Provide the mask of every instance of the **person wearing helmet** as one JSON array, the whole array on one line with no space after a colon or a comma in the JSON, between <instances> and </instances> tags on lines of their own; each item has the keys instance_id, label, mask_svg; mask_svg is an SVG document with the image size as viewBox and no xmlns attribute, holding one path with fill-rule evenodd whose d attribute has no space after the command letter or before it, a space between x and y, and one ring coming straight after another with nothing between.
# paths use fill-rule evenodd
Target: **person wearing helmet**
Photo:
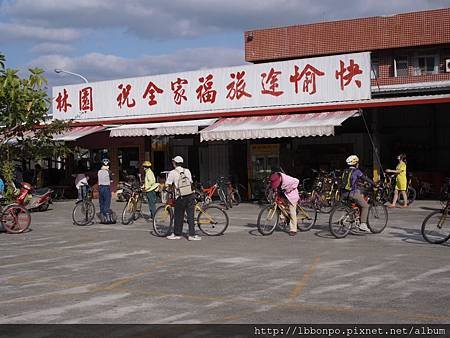
<instances>
[{"instance_id":1,"label":"person wearing helmet","mask_svg":"<svg viewBox=\"0 0 450 338\"><path fill-rule=\"evenodd\" d=\"M362 172L359 168L359 158L355 155L350 155L346 160L346 162L349 167L348 169L344 171L343 177L342 181L344 186L343 189L346 190L342 193L342 197L349 198L355 202L361 209L361 222L359 226L359 230L366 232L371 232L367 225L369 206L358 186L358 182L363 181L367 182L373 186L376 184Z\"/></svg>"},{"instance_id":2,"label":"person wearing helmet","mask_svg":"<svg viewBox=\"0 0 450 338\"><path fill-rule=\"evenodd\" d=\"M145 173L143 191L146 193L149 207L150 217L153 220L156 210L156 192L160 186L156 181L155 176L151 168L151 161L145 161L142 165Z\"/></svg>"},{"instance_id":3,"label":"person wearing helmet","mask_svg":"<svg viewBox=\"0 0 450 338\"><path fill-rule=\"evenodd\" d=\"M297 188L299 183L298 179L285 174L281 172L276 171L271 174L270 179L270 184L272 189L284 197L289 208L290 221L289 228L289 235L294 237L297 233L297 218L296 209L297 203L299 199L299 194Z\"/></svg>"},{"instance_id":4,"label":"person wearing helmet","mask_svg":"<svg viewBox=\"0 0 450 338\"><path fill-rule=\"evenodd\" d=\"M185 213L189 227L188 240L192 241L201 240L201 237L195 234L194 214L195 204L195 195L193 191L189 194L189 188L193 181L191 173L188 168L183 168L184 159L180 156L175 156L172 160L172 162L174 169L169 172L166 182L166 186L172 186L176 197L174 211L174 228L173 233L165 238L170 239L181 239ZM182 192L180 186L181 182L189 183L185 187L187 192Z\"/></svg>"},{"instance_id":5,"label":"person wearing helmet","mask_svg":"<svg viewBox=\"0 0 450 338\"><path fill-rule=\"evenodd\" d=\"M111 183L111 178L109 168L110 161L106 158L101 161L102 165L98 173L98 179L99 199L100 213L104 216L111 211L111 191L110 187Z\"/></svg>"}]
</instances>

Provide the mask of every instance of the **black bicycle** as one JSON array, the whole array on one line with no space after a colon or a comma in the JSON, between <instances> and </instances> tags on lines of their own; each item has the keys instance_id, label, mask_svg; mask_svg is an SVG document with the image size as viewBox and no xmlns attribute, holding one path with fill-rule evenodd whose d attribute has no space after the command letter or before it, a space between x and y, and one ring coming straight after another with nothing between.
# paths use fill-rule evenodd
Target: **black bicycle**
<instances>
[{"instance_id":1,"label":"black bicycle","mask_svg":"<svg viewBox=\"0 0 450 338\"><path fill-rule=\"evenodd\" d=\"M450 217L449 213L450 207L450 199L447 199L445 207L441 210L434 211L429 214L424 220L422 224L421 231L424 238L427 242L434 244L442 244L450 239Z\"/></svg>"},{"instance_id":2,"label":"black bicycle","mask_svg":"<svg viewBox=\"0 0 450 338\"><path fill-rule=\"evenodd\" d=\"M73 210L72 215L73 223L76 225L83 226L87 225L92 224L95 214L95 207L92 201L92 191L91 187L87 184L83 184L81 187L82 196L82 200L77 201Z\"/></svg>"},{"instance_id":3,"label":"black bicycle","mask_svg":"<svg viewBox=\"0 0 450 338\"><path fill-rule=\"evenodd\" d=\"M329 228L334 237L339 238L345 238L350 232L361 233L359 230L359 225L361 224L360 211L359 206L348 198L345 198L339 202L331 211L329 219ZM367 200L369 204L369 209L367 225L372 233L380 233L386 228L388 221L388 214L387 207L376 199L376 190L367 196Z\"/></svg>"}]
</instances>

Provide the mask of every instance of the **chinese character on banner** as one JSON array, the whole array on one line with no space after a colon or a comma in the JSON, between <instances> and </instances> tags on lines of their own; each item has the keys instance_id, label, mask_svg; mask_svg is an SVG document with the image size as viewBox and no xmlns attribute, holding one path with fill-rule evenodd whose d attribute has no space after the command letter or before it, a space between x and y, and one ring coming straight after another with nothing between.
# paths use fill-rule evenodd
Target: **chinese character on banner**
<instances>
[{"instance_id":1,"label":"chinese character on banner","mask_svg":"<svg viewBox=\"0 0 450 338\"><path fill-rule=\"evenodd\" d=\"M228 89L228 93L226 97L232 100L236 98L238 101L242 96L251 97L253 96L244 90L246 85L244 78L245 74L245 71L241 71L243 72L239 72L230 74L230 78L234 80L228 84L226 88Z\"/></svg>"},{"instance_id":2,"label":"chinese character on banner","mask_svg":"<svg viewBox=\"0 0 450 338\"><path fill-rule=\"evenodd\" d=\"M201 104L202 103L214 103L216 99L217 92L216 91L212 89L213 83L212 78L213 80L213 75L209 74L206 78L202 77L199 78L199 82L202 84L196 89L197 97Z\"/></svg>"},{"instance_id":3,"label":"chinese character on banner","mask_svg":"<svg viewBox=\"0 0 450 338\"><path fill-rule=\"evenodd\" d=\"M92 91L92 87L85 87L79 91L79 103L80 111L93 111L93 106Z\"/></svg>"},{"instance_id":4,"label":"chinese character on banner","mask_svg":"<svg viewBox=\"0 0 450 338\"><path fill-rule=\"evenodd\" d=\"M261 91L262 94L268 94L274 96L279 96L283 94L285 92L281 91L279 91L275 90L279 87L278 81L279 81L278 77L281 73L281 71L275 71L272 67L269 72L270 73L262 73L261 75L262 79L261 83L263 88Z\"/></svg>"},{"instance_id":5,"label":"chinese character on banner","mask_svg":"<svg viewBox=\"0 0 450 338\"><path fill-rule=\"evenodd\" d=\"M321 76L325 75L325 73L317 69L311 65L307 64L301 73L298 72L299 68L296 64L293 70L295 70L294 74L290 76L290 82L295 83L295 93L298 94L298 83L304 76L303 88L303 92L307 92L312 96L316 91L316 76Z\"/></svg>"},{"instance_id":6,"label":"chinese character on banner","mask_svg":"<svg viewBox=\"0 0 450 338\"><path fill-rule=\"evenodd\" d=\"M149 100L148 105L152 106L157 104L157 102L155 99L156 96L155 93L162 94L163 92L163 90L158 87L152 82L150 81L148 84L143 96L144 100L149 94Z\"/></svg>"},{"instance_id":7,"label":"chinese character on banner","mask_svg":"<svg viewBox=\"0 0 450 338\"><path fill-rule=\"evenodd\" d=\"M130 103L129 97L132 87L129 83L125 88L121 83L118 87L121 91L121 92L117 97L116 99L120 108L122 108L122 105L126 102L128 108L134 107L135 105L136 104L134 98Z\"/></svg>"},{"instance_id":8,"label":"chinese character on banner","mask_svg":"<svg viewBox=\"0 0 450 338\"><path fill-rule=\"evenodd\" d=\"M67 112L67 108L72 106L68 101L68 96L67 91L65 88L63 91L64 94L62 95L60 91L56 99L57 104L57 108L56 108L60 113L63 109L64 112Z\"/></svg>"},{"instance_id":9,"label":"chinese character on banner","mask_svg":"<svg viewBox=\"0 0 450 338\"><path fill-rule=\"evenodd\" d=\"M185 90L182 85L188 84L188 80L179 78L174 82L171 82L171 90L173 91L174 95L174 100L175 104L180 105L181 105L182 100L183 100L187 101L187 97L185 95Z\"/></svg>"},{"instance_id":10,"label":"chinese character on banner","mask_svg":"<svg viewBox=\"0 0 450 338\"><path fill-rule=\"evenodd\" d=\"M340 78L340 84L341 90L344 90L344 87L348 85L350 83L354 76L358 75L363 73L358 64L354 63L354 59L350 59L350 65L347 67L345 67L345 63L341 60L340 61L340 71L336 70L335 76L337 80L338 79ZM355 83L359 89L361 86L361 81L359 80L355 80Z\"/></svg>"}]
</instances>

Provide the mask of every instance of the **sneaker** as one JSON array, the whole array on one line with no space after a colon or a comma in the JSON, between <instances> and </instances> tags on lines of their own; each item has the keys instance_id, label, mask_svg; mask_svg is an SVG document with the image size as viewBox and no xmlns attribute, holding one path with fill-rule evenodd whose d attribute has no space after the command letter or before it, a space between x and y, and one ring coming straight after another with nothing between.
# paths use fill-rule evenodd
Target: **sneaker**
<instances>
[{"instance_id":1,"label":"sneaker","mask_svg":"<svg viewBox=\"0 0 450 338\"><path fill-rule=\"evenodd\" d=\"M292 236L294 236L298 233L295 231L289 231L289 235Z\"/></svg>"},{"instance_id":2,"label":"sneaker","mask_svg":"<svg viewBox=\"0 0 450 338\"><path fill-rule=\"evenodd\" d=\"M361 223L359 226L359 230L363 231L364 232L371 232L366 223Z\"/></svg>"},{"instance_id":3,"label":"sneaker","mask_svg":"<svg viewBox=\"0 0 450 338\"><path fill-rule=\"evenodd\" d=\"M177 240L181 239L181 236L176 236L176 235L172 233L172 234L166 237L166 239L173 240Z\"/></svg>"},{"instance_id":4,"label":"sneaker","mask_svg":"<svg viewBox=\"0 0 450 338\"><path fill-rule=\"evenodd\" d=\"M200 236L196 235L192 236L188 236L188 240L191 241L198 241L202 239Z\"/></svg>"}]
</instances>

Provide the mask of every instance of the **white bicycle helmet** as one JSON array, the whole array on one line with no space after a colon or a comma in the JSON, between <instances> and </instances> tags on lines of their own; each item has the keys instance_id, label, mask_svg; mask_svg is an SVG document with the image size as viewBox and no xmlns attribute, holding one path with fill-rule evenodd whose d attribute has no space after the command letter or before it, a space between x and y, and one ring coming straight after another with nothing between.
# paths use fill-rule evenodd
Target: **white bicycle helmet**
<instances>
[{"instance_id":1,"label":"white bicycle helmet","mask_svg":"<svg viewBox=\"0 0 450 338\"><path fill-rule=\"evenodd\" d=\"M346 160L346 162L349 166L356 165L358 162L359 164L359 160L358 156L354 155L349 156Z\"/></svg>"}]
</instances>

